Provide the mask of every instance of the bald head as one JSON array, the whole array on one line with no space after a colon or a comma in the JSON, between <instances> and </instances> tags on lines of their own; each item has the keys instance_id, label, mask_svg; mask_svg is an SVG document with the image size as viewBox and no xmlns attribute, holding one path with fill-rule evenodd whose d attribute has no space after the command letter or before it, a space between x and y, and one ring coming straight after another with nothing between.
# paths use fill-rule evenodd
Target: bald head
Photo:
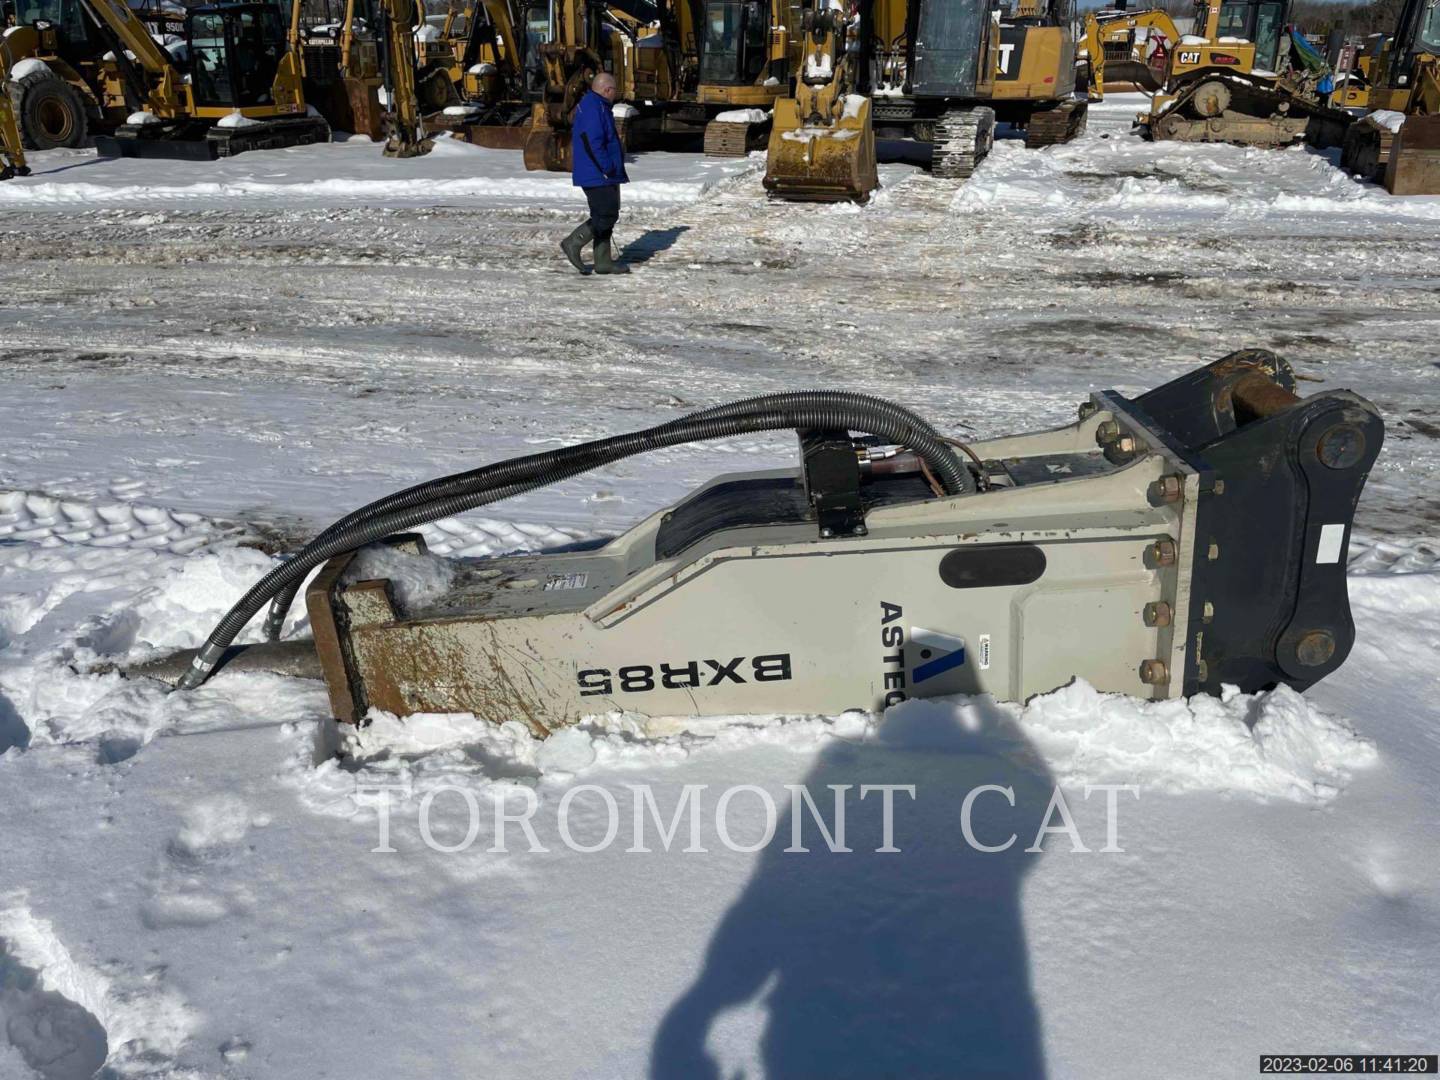
<instances>
[{"instance_id":1,"label":"bald head","mask_svg":"<svg viewBox=\"0 0 1440 1080\"><path fill-rule=\"evenodd\" d=\"M613 103L617 95L618 87L614 76L606 72L601 72L594 77L591 84L591 89L593 90L608 102Z\"/></svg>"}]
</instances>

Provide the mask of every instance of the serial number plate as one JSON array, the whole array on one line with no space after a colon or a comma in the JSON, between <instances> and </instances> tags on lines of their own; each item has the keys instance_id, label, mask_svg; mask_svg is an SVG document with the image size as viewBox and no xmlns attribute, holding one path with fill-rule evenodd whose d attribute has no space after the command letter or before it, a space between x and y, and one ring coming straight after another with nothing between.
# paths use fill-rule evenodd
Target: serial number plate
<instances>
[{"instance_id":1,"label":"serial number plate","mask_svg":"<svg viewBox=\"0 0 1440 1080\"><path fill-rule=\"evenodd\" d=\"M1440 1055L1390 1054L1295 1054L1289 1055L1260 1055L1260 1073L1283 1074L1415 1075L1433 1075L1440 1071Z\"/></svg>"}]
</instances>

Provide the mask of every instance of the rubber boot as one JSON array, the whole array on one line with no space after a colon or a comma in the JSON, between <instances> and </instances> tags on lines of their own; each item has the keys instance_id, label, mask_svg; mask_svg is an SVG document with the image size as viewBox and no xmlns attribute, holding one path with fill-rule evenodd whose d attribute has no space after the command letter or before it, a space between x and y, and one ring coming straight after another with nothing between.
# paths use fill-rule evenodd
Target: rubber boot
<instances>
[{"instance_id":1,"label":"rubber boot","mask_svg":"<svg viewBox=\"0 0 1440 1080\"><path fill-rule=\"evenodd\" d=\"M631 272L629 266L623 262L616 262L613 257L610 242L608 238L604 240L596 240L594 244L594 273L599 274L627 274Z\"/></svg>"},{"instance_id":2,"label":"rubber boot","mask_svg":"<svg viewBox=\"0 0 1440 1080\"><path fill-rule=\"evenodd\" d=\"M585 246L592 241L594 233L588 221L578 227L568 236L560 242L560 247L570 263L582 274L587 273L588 269L583 260L582 253Z\"/></svg>"}]
</instances>

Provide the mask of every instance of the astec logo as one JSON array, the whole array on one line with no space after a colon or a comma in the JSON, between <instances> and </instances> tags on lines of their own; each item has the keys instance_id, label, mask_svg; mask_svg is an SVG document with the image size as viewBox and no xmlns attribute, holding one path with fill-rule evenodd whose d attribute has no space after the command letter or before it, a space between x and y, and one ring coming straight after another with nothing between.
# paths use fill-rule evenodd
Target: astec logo
<instances>
[{"instance_id":1,"label":"astec logo","mask_svg":"<svg viewBox=\"0 0 1440 1080\"><path fill-rule=\"evenodd\" d=\"M912 649L916 649L920 663L907 670L905 647L907 638L902 605L882 601L881 643L884 649L895 651L882 654L884 706L889 707L907 699L909 688L963 666L966 662L966 644L963 638L918 626L910 628L909 639Z\"/></svg>"}]
</instances>

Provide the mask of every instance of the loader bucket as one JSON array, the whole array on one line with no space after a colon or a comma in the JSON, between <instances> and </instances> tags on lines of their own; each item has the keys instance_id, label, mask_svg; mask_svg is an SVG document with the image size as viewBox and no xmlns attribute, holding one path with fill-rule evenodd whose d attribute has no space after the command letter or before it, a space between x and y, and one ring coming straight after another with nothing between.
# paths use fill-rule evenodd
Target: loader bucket
<instances>
[{"instance_id":1,"label":"loader bucket","mask_svg":"<svg viewBox=\"0 0 1440 1080\"><path fill-rule=\"evenodd\" d=\"M1440 195L1440 116L1409 116L1395 137L1384 175L1384 188L1393 195Z\"/></svg>"},{"instance_id":2,"label":"loader bucket","mask_svg":"<svg viewBox=\"0 0 1440 1080\"><path fill-rule=\"evenodd\" d=\"M777 100L768 149L764 188L774 196L788 200L830 202L849 200L864 202L879 185L870 99L850 98L859 105L846 109L845 116L831 124L806 124L802 119L795 99Z\"/></svg>"}]
</instances>

